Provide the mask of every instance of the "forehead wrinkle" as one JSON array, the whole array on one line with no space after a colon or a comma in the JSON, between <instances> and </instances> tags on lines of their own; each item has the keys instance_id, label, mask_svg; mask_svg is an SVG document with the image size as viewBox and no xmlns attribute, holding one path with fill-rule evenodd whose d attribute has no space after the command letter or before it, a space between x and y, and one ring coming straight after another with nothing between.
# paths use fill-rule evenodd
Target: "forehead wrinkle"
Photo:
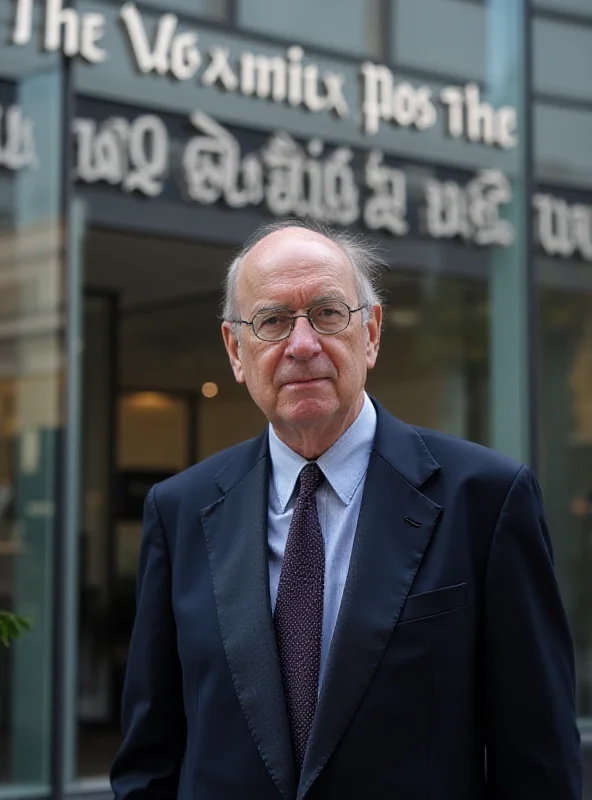
<instances>
[{"instance_id":1,"label":"forehead wrinkle","mask_svg":"<svg viewBox=\"0 0 592 800\"><path fill-rule=\"evenodd\" d=\"M336 301L347 303L342 292L334 292L315 296L306 305L302 307L307 309L316 305ZM290 307L294 304L263 303L255 303L253 314L268 311L289 311L293 313L300 309Z\"/></svg>"},{"instance_id":2,"label":"forehead wrinkle","mask_svg":"<svg viewBox=\"0 0 592 800\"><path fill-rule=\"evenodd\" d=\"M265 286L261 293L251 290L251 294L254 295L251 307L254 314L265 308L277 309L296 310L310 307L316 303L331 300L337 300L348 303L347 294L338 282L333 286L327 287L327 281L321 276L314 276L296 286L292 283L272 284L270 294Z\"/></svg>"},{"instance_id":3,"label":"forehead wrinkle","mask_svg":"<svg viewBox=\"0 0 592 800\"><path fill-rule=\"evenodd\" d=\"M333 283L340 296L335 298L347 302L347 294L343 289L344 283L351 283L350 288L357 294L353 267L343 250L324 237L316 235L310 236L297 229L271 234L259 243L247 254L237 277L237 300L250 302L251 309L268 305L274 308L284 307L283 299L287 300L284 306L294 305L295 300L300 307L313 303L305 296L309 285Z\"/></svg>"}]
</instances>

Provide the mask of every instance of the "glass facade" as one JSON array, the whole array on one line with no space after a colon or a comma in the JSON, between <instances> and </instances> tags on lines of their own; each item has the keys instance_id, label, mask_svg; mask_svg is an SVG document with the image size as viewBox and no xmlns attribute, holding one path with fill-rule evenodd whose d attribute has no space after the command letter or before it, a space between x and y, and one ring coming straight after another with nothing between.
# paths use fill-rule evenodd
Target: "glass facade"
<instances>
[{"instance_id":1,"label":"glass facade","mask_svg":"<svg viewBox=\"0 0 592 800\"><path fill-rule=\"evenodd\" d=\"M3 49L0 70L0 607L29 617L33 631L14 648L0 650L0 784L18 791L48 792L51 779L52 693L54 629L54 558L58 513L58 468L62 428L62 385L67 371L62 348L63 317L62 176L61 165L64 139L62 65L58 54L40 54L35 46ZM0 4L0 38L9 41L12 18L10 4ZM32 26L37 28L40 19L33 17Z\"/></svg>"},{"instance_id":2,"label":"glass facade","mask_svg":"<svg viewBox=\"0 0 592 800\"><path fill-rule=\"evenodd\" d=\"M0 655L0 798L107 790L106 773L119 741L119 701L135 604L135 577L144 495L151 484L261 430L265 420L229 370L218 324L222 277L235 249L261 222L289 215L314 217L375 236L384 256L385 324L378 366L369 376L368 390L392 412L407 421L481 442L535 465L541 478L555 547L558 572L574 635L578 667L578 705L586 754L592 743L592 16L591 0L319 0L303 3L272 0L79 0L71 4L0 0L0 605L31 617L33 632Z\"/></svg>"},{"instance_id":3,"label":"glass facade","mask_svg":"<svg viewBox=\"0 0 592 800\"><path fill-rule=\"evenodd\" d=\"M269 34L285 38L288 31L291 42L296 41L306 45L318 45L362 56L381 54L382 46L381 21L381 0L305 0L297 4L287 0L271 3L266 0L240 0L238 4L238 24L255 32Z\"/></svg>"},{"instance_id":4,"label":"glass facade","mask_svg":"<svg viewBox=\"0 0 592 800\"><path fill-rule=\"evenodd\" d=\"M539 2L533 23L535 168L536 186L535 205L542 243L536 255L539 331L536 356L540 365L539 383L540 447L539 472L554 540L558 573L573 631L578 673L578 705L585 731L589 731L592 718L592 635L591 598L592 508L590 488L592 477L592 420L591 416L592 342L590 331L592 316L592 224L592 138L592 108L589 76L592 72L592 6L588 2ZM575 12L569 18L556 14L564 9Z\"/></svg>"}]
</instances>

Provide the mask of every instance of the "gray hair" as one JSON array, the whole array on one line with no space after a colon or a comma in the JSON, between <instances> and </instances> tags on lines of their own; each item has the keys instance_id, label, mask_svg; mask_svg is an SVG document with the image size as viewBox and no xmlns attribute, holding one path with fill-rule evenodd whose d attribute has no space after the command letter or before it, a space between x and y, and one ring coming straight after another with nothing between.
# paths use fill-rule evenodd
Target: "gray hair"
<instances>
[{"instance_id":1,"label":"gray hair","mask_svg":"<svg viewBox=\"0 0 592 800\"><path fill-rule=\"evenodd\" d=\"M222 309L222 318L227 321L235 320L239 316L237 297L237 276L243 260L256 245L270 234L289 228L298 228L312 231L326 237L343 251L353 267L355 281L359 304L368 307L381 303L382 299L378 285L380 276L385 265L375 244L368 239L343 230L326 227L313 220L288 219L265 224L259 227L228 266L225 279Z\"/></svg>"}]
</instances>

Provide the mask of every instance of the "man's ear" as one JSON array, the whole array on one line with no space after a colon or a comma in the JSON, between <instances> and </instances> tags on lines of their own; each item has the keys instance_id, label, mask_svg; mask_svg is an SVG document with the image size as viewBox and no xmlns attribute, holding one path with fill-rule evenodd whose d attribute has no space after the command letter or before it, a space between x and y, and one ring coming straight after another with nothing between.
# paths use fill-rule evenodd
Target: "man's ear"
<instances>
[{"instance_id":1,"label":"man's ear","mask_svg":"<svg viewBox=\"0 0 592 800\"><path fill-rule=\"evenodd\" d=\"M235 379L239 384L245 383L245 378L241 356L241 344L239 336L230 322L222 322L222 334L226 350L228 354Z\"/></svg>"},{"instance_id":2,"label":"man's ear","mask_svg":"<svg viewBox=\"0 0 592 800\"><path fill-rule=\"evenodd\" d=\"M382 321L382 308L378 303L370 309L370 316L367 325L366 350L367 364L368 369L372 369L375 365L379 350Z\"/></svg>"}]
</instances>

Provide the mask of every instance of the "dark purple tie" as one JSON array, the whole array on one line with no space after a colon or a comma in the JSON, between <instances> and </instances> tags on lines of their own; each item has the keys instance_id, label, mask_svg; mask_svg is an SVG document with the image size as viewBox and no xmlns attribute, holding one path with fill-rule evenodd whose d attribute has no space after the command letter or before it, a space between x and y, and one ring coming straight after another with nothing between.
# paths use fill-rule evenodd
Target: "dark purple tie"
<instances>
[{"instance_id":1,"label":"dark purple tie","mask_svg":"<svg viewBox=\"0 0 592 800\"><path fill-rule=\"evenodd\" d=\"M278 588L274 618L286 702L296 765L301 770L316 707L319 681L323 610L325 555L316 502L316 491L325 476L315 462L305 465L299 476L299 491L288 534Z\"/></svg>"}]
</instances>

